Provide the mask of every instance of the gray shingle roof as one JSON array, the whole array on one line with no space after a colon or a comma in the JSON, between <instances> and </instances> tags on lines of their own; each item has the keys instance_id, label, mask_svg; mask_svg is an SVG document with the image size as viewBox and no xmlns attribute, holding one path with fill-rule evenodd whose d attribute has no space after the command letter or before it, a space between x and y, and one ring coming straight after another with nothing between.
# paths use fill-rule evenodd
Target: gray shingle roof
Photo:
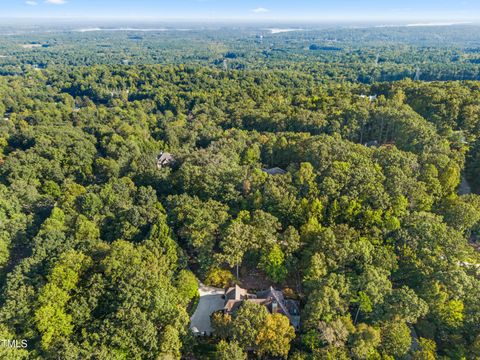
<instances>
[{"instance_id":1,"label":"gray shingle roof","mask_svg":"<svg viewBox=\"0 0 480 360\"><path fill-rule=\"evenodd\" d=\"M270 169L265 168L261 168L263 169L261 170L270 175L276 176L277 175L283 175L287 173L288 172L278 167L275 167Z\"/></svg>"},{"instance_id":2,"label":"gray shingle roof","mask_svg":"<svg viewBox=\"0 0 480 360\"><path fill-rule=\"evenodd\" d=\"M170 166L175 163L176 160L175 159L172 154L165 152L161 152L159 156L157 158L157 167L160 169L164 167Z\"/></svg>"}]
</instances>

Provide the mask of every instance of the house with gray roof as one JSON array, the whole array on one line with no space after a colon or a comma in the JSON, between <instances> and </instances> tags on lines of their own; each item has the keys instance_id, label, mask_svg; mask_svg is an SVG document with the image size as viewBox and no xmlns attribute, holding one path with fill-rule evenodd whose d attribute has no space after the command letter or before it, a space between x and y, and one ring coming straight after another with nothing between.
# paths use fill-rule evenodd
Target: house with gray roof
<instances>
[{"instance_id":1,"label":"house with gray roof","mask_svg":"<svg viewBox=\"0 0 480 360\"><path fill-rule=\"evenodd\" d=\"M275 167L270 169L264 168L262 168L262 171L270 175L275 176L279 175L283 175L287 173L288 172L278 167Z\"/></svg>"},{"instance_id":2,"label":"house with gray roof","mask_svg":"<svg viewBox=\"0 0 480 360\"><path fill-rule=\"evenodd\" d=\"M176 161L172 154L165 152L162 151L157 158L157 167L159 170L165 167L168 167L174 165Z\"/></svg>"},{"instance_id":3,"label":"house with gray roof","mask_svg":"<svg viewBox=\"0 0 480 360\"><path fill-rule=\"evenodd\" d=\"M245 301L252 302L265 306L270 313L278 313L287 317L293 327L298 331L300 327L300 313L298 301L287 299L285 299L283 292L270 287L269 289L252 294L248 293L248 291L236 285L236 286L225 290L225 304L223 312L228 314L232 314L236 312Z\"/></svg>"}]
</instances>

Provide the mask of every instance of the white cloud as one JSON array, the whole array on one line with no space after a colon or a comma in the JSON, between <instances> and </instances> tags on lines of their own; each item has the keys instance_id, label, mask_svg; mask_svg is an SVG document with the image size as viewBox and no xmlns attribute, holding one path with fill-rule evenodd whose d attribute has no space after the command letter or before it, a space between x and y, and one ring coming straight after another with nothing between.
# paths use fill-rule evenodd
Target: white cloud
<instances>
[{"instance_id":1,"label":"white cloud","mask_svg":"<svg viewBox=\"0 0 480 360\"><path fill-rule=\"evenodd\" d=\"M39 4L35 1L28 1L24 2L28 5L33 6L35 6Z\"/></svg>"},{"instance_id":2,"label":"white cloud","mask_svg":"<svg viewBox=\"0 0 480 360\"><path fill-rule=\"evenodd\" d=\"M66 0L46 0L45 2L49 4L61 5L66 3Z\"/></svg>"},{"instance_id":3,"label":"white cloud","mask_svg":"<svg viewBox=\"0 0 480 360\"><path fill-rule=\"evenodd\" d=\"M269 9L263 8L264 7L259 7L252 10L255 13L265 13L269 12Z\"/></svg>"}]
</instances>

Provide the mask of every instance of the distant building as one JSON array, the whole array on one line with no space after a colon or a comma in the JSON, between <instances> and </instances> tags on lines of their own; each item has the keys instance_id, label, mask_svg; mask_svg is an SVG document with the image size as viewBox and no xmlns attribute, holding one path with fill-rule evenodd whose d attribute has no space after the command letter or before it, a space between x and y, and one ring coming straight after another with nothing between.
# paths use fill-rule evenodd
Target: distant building
<instances>
[{"instance_id":1,"label":"distant building","mask_svg":"<svg viewBox=\"0 0 480 360\"><path fill-rule=\"evenodd\" d=\"M285 299L282 291L276 290L272 287L266 290L258 292L255 294L249 294L248 291L236 285L236 286L225 290L225 306L223 310L224 313L231 314L235 313L238 309L245 301L252 302L265 306L271 314L278 313L287 317L293 327L298 331L300 327L300 312L298 302L293 300Z\"/></svg>"},{"instance_id":2,"label":"distant building","mask_svg":"<svg viewBox=\"0 0 480 360\"><path fill-rule=\"evenodd\" d=\"M360 95L361 98L367 98L371 101L369 102L372 102L376 100L378 96L376 95L368 95L370 96L364 95Z\"/></svg>"},{"instance_id":3,"label":"distant building","mask_svg":"<svg viewBox=\"0 0 480 360\"><path fill-rule=\"evenodd\" d=\"M379 146L379 142L376 140L371 140L373 141L366 142L364 145L364 146L369 147L377 147Z\"/></svg>"},{"instance_id":4,"label":"distant building","mask_svg":"<svg viewBox=\"0 0 480 360\"><path fill-rule=\"evenodd\" d=\"M172 154L165 152L161 152L157 158L157 168L159 169L163 169L161 168L172 166L176 161Z\"/></svg>"},{"instance_id":5,"label":"distant building","mask_svg":"<svg viewBox=\"0 0 480 360\"><path fill-rule=\"evenodd\" d=\"M275 167L270 169L262 168L262 171L270 175L275 176L279 175L283 175L287 173L288 172L278 167Z\"/></svg>"}]
</instances>

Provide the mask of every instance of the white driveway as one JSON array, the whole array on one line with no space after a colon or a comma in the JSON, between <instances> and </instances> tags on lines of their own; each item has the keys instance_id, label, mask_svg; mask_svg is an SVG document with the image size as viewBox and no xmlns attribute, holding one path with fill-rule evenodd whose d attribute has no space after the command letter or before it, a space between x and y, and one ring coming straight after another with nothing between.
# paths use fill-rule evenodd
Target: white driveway
<instances>
[{"instance_id":1,"label":"white driveway","mask_svg":"<svg viewBox=\"0 0 480 360\"><path fill-rule=\"evenodd\" d=\"M215 312L224 308L225 301L223 297L225 292L223 289L205 286L206 285L200 283L199 286L200 299L196 310L190 320L190 327L194 333L201 335L203 334L211 336L212 330L210 319L210 315Z\"/></svg>"}]
</instances>

